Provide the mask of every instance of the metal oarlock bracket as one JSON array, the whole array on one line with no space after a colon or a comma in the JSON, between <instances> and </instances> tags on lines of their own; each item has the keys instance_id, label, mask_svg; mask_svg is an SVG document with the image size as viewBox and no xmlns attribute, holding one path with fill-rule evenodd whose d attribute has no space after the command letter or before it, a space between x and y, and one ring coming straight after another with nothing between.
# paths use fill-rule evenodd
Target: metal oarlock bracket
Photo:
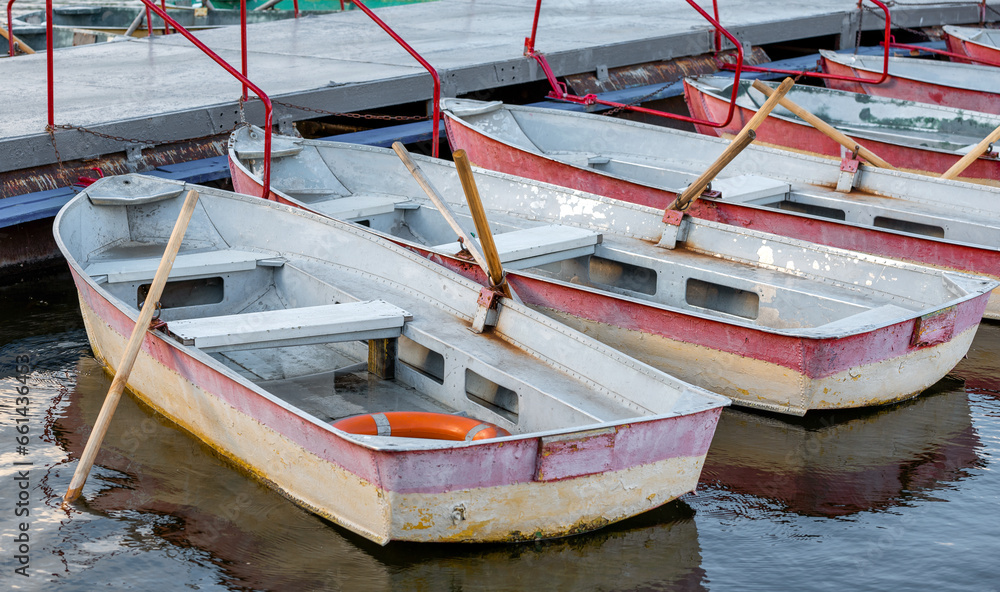
<instances>
[{"instance_id":1,"label":"metal oarlock bracket","mask_svg":"<svg viewBox=\"0 0 1000 592\"><path fill-rule=\"evenodd\" d=\"M503 295L499 288L491 287L483 287L480 292L477 302L478 307L470 329L473 333L481 333L485 331L487 327L492 327L496 325L499 316L500 304Z\"/></svg>"},{"instance_id":2,"label":"metal oarlock bracket","mask_svg":"<svg viewBox=\"0 0 1000 592\"><path fill-rule=\"evenodd\" d=\"M859 147L856 147L852 154L843 156L840 167L841 172L839 176L836 191L844 193L850 193L857 184L861 161L858 158Z\"/></svg>"}]
</instances>

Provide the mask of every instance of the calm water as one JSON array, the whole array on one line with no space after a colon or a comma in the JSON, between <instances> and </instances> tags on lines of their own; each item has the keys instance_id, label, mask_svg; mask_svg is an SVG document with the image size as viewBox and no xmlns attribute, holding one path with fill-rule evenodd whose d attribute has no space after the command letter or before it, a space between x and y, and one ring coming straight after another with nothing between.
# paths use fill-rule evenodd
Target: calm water
<instances>
[{"instance_id":1,"label":"calm water","mask_svg":"<svg viewBox=\"0 0 1000 592\"><path fill-rule=\"evenodd\" d=\"M874 411L826 414L800 421L730 409L723 415L698 492L644 516L589 535L534 544L472 546L392 544L381 548L311 515L249 479L127 395L123 398L80 502L68 512L59 503L110 382L89 351L67 274L0 289L0 548L3 586L23 590L448 590L908 590L999 590L1000 476L1000 325L982 326L968 359L930 392L910 402ZM28 422L17 423L15 364L18 355L30 355ZM27 578L17 574L17 509L30 511ZM28 504L18 508L18 470L28 469ZM29 425L26 455L18 452L14 425Z\"/></svg>"}]
</instances>

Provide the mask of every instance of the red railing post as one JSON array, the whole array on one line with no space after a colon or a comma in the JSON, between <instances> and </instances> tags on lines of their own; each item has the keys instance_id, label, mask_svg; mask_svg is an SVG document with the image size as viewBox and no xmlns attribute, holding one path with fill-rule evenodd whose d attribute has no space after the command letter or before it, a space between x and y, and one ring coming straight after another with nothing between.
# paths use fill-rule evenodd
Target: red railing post
<instances>
[{"instance_id":1,"label":"red railing post","mask_svg":"<svg viewBox=\"0 0 1000 592\"><path fill-rule=\"evenodd\" d=\"M169 35L169 29L166 19L164 22L164 35ZM165 0L160 0L161 7L163 10L166 14Z\"/></svg>"},{"instance_id":2,"label":"red railing post","mask_svg":"<svg viewBox=\"0 0 1000 592\"><path fill-rule=\"evenodd\" d=\"M903 49L913 51L926 52L945 56L950 58L988 65L996 67L1000 67L1000 63L982 58L977 58L966 55L933 48L895 42L894 39L889 43L890 48Z\"/></svg>"},{"instance_id":3,"label":"red railing post","mask_svg":"<svg viewBox=\"0 0 1000 592\"><path fill-rule=\"evenodd\" d=\"M440 79L436 70L382 20L378 17L360 0L352 0L354 4L366 14L409 53L413 57L431 74L433 81L433 103L432 116L432 156L439 157L439 139L438 135L440 116Z\"/></svg>"},{"instance_id":4,"label":"red railing post","mask_svg":"<svg viewBox=\"0 0 1000 592\"><path fill-rule=\"evenodd\" d=\"M165 12L154 4L154 0L141 0L146 6L150 8L177 32L181 34L199 49L224 69L244 84L258 96L265 106L265 115L264 166L262 198L268 199L270 192L271 148L272 118L272 103L268 96L258 87L195 37L185 28L180 25ZM50 4L53 0L47 0Z\"/></svg>"},{"instance_id":5,"label":"red railing post","mask_svg":"<svg viewBox=\"0 0 1000 592\"><path fill-rule=\"evenodd\" d=\"M7 9L6 13L7 19L7 31L11 38L8 38L9 52L9 57L15 57L15 53L13 37L12 16L12 5L16 0L9 0L7 4Z\"/></svg>"},{"instance_id":6,"label":"red railing post","mask_svg":"<svg viewBox=\"0 0 1000 592\"><path fill-rule=\"evenodd\" d=\"M737 53L737 60L734 77L733 89L727 116L724 122L714 122L637 106L602 100L591 94L581 97L568 93L565 84L558 82L544 55L536 51L534 47L540 11L541 0L537 0L531 36L525 39L525 56L536 60L546 76L552 89L547 97L578 104L589 105L596 104L678 120L711 127L724 127L730 123L734 115L744 57L741 43L721 25L717 19L712 17L692 0L686 0L697 12L712 24L717 35L725 35L735 46ZM716 39L716 53L721 49L721 40Z\"/></svg>"},{"instance_id":7,"label":"red railing post","mask_svg":"<svg viewBox=\"0 0 1000 592\"><path fill-rule=\"evenodd\" d=\"M240 0L241 16L241 47L242 73L244 78L247 78L248 72L248 60L247 37L247 11L246 0ZM245 81L242 86L242 101L248 101L248 89Z\"/></svg>"},{"instance_id":8,"label":"red railing post","mask_svg":"<svg viewBox=\"0 0 1000 592\"><path fill-rule=\"evenodd\" d=\"M754 72L784 74L790 76L805 76L817 78L840 80L854 82L864 82L868 84L880 84L888 78L888 68L891 23L891 18L888 6L880 0L870 0L875 4L885 13L884 43L883 68L880 79L873 81L859 77L847 76L817 72L797 71L767 68L747 65L743 68L747 71ZM859 0L858 4L860 9L863 0ZM732 69L727 63L723 68Z\"/></svg>"},{"instance_id":9,"label":"red railing post","mask_svg":"<svg viewBox=\"0 0 1000 592\"><path fill-rule=\"evenodd\" d=\"M46 0L46 19L47 79L48 119L48 125L49 131L54 133L54 90L53 23L53 0Z\"/></svg>"}]
</instances>

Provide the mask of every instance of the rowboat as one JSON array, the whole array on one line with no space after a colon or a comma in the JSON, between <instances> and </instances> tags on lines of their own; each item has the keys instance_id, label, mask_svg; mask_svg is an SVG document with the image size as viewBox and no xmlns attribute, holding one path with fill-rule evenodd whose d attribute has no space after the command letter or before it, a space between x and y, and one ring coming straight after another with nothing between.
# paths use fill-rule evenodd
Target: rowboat
<instances>
[{"instance_id":1,"label":"rowboat","mask_svg":"<svg viewBox=\"0 0 1000 592\"><path fill-rule=\"evenodd\" d=\"M723 170L724 177L713 181L712 192L702 195L685 212L691 216L889 258L1000 279L1000 189L860 166L857 174L846 172L830 160L752 145ZM480 102L449 100L444 111L451 146L464 148L479 165L643 205L664 208L727 147L726 140L596 115ZM990 319L1000 319L1000 289L991 298L985 314ZM765 134L769 121L757 129Z\"/></svg>"},{"instance_id":2,"label":"rowboat","mask_svg":"<svg viewBox=\"0 0 1000 592\"><path fill-rule=\"evenodd\" d=\"M899 169L926 174L946 172L971 149L1000 125L1000 116L904 100L876 97L818 87L795 85L785 97L849 136ZM770 114L766 124L757 129L757 142L799 152L841 159L843 150L841 145L780 105ZM706 76L684 79L685 99L694 117L714 121L725 121L734 82L732 78ZM735 134L749 121L767 98L747 81L741 81L737 101L738 113L727 127L717 128L700 125L695 126L700 133L712 135ZM978 159L961 174L962 180L1000 185L1000 163L997 150Z\"/></svg>"},{"instance_id":3,"label":"rowboat","mask_svg":"<svg viewBox=\"0 0 1000 592\"><path fill-rule=\"evenodd\" d=\"M479 311L480 286L358 227L292 208L218 190L199 188L202 194L160 302L162 326L148 330L127 386L143 401L243 469L303 507L380 544L391 540L472 542L532 540L589 531L658 506L694 489L725 398L679 381L512 301L501 301L480 336L467 329ZM114 371L180 206L183 183L128 174L99 181L68 203L55 219L55 237L76 282L88 337L96 357ZM346 431L337 427L359 416L369 421L371 430Z\"/></svg>"},{"instance_id":4,"label":"rowboat","mask_svg":"<svg viewBox=\"0 0 1000 592\"><path fill-rule=\"evenodd\" d=\"M311 515L249 479L131 398L124 398L116 411L100 458L107 475L87 498L88 512L117 518L126 507L130 516L148 517L163 525L163 549L192 550L211 559L229 589L268 590L372 590L433 590L444 577L452 589L480 589L484 581L549 592L577 592L584 589L633 589L690 582L702 562L694 510L682 499L583 536L545 541L526 550L523 545L451 546L445 554L436 544L377 547L357 544L357 537L322 524ZM59 447L78 458L100 409L100 399L89 395L107 390L109 381L94 358L82 355L78 367L78 385L64 399L53 425ZM606 568L626 555L630 558L627 573ZM350 558L350 569L331 569L333 558ZM103 561L118 561L108 552L87 565L100 570ZM134 521L112 518L120 532L134 527ZM524 551L529 551L532 569L524 571Z\"/></svg>"},{"instance_id":5,"label":"rowboat","mask_svg":"<svg viewBox=\"0 0 1000 592\"><path fill-rule=\"evenodd\" d=\"M944 25L943 30L948 49L951 53L962 54L974 58L1000 64L1000 30L974 27L965 27L950 25Z\"/></svg>"},{"instance_id":6,"label":"rowboat","mask_svg":"<svg viewBox=\"0 0 1000 592\"><path fill-rule=\"evenodd\" d=\"M992 66L937 61L922 59L889 57L888 62L889 77L879 84L831 79L826 79L826 84L831 88L876 96L949 106L954 108L991 113L1000 113L1000 78ZM882 76L882 58L877 56L849 55L820 49L822 70L827 73L860 78L865 81L876 81Z\"/></svg>"},{"instance_id":7,"label":"rowboat","mask_svg":"<svg viewBox=\"0 0 1000 592\"><path fill-rule=\"evenodd\" d=\"M967 351L995 281L900 263L677 214L664 224L664 211L482 169L477 174L479 189L511 285L524 302L677 377L732 398L739 404L800 416L811 409L832 409L880 404L911 397L941 378ZM360 223L484 284L487 278L463 256L456 237L391 150L325 141L279 138L272 141L271 198L325 215ZM229 149L231 174L237 191L261 196L262 133L243 127L231 135ZM472 227L455 167L449 162L417 157L421 168L468 230Z\"/></svg>"}]
</instances>

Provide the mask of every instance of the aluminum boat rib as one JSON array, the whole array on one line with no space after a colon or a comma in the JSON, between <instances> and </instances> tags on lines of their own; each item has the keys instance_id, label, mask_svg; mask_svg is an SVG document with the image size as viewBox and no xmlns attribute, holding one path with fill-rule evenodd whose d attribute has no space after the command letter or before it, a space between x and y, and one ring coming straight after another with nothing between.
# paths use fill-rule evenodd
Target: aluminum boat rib
<instances>
[{"instance_id":1,"label":"aluminum boat rib","mask_svg":"<svg viewBox=\"0 0 1000 592\"><path fill-rule=\"evenodd\" d=\"M828 160L752 144L723 170L711 189L685 211L693 217L754 229L879 256L1000 279L1000 189L863 166L851 174ZM511 173L648 206L664 208L726 149L727 140L591 114L463 100L448 100L444 113L451 145L465 149L474 163L486 168ZM994 293L986 310L987 318L1000 319L1000 291ZM770 122L765 122L758 130L762 135Z\"/></svg>"},{"instance_id":2,"label":"aluminum boat rib","mask_svg":"<svg viewBox=\"0 0 1000 592\"><path fill-rule=\"evenodd\" d=\"M800 415L809 410L867 406L909 398L940 379L967 351L995 281L900 263L680 215L665 225L663 211L481 169L475 176L511 284L524 302L673 375L751 406ZM367 226L483 283L487 279L464 258L456 236L391 150L325 141L278 138L272 143L272 199ZM260 196L263 152L260 131L241 127L230 139L231 170L236 189ZM467 232L474 230L454 164L415 156L425 174L460 216Z\"/></svg>"},{"instance_id":3,"label":"aluminum boat rib","mask_svg":"<svg viewBox=\"0 0 1000 592\"><path fill-rule=\"evenodd\" d=\"M147 404L251 474L300 505L363 536L383 544L391 540L472 542L533 540L585 532L661 505L695 488L725 398L677 380L519 304L503 300L491 328L478 335L468 330L482 287L359 227L256 198L200 187L201 196L160 302L166 326L149 330L128 381L129 388ZM181 205L183 183L135 175L101 179L67 204L55 219L55 236L76 283L88 336L96 357L111 370L120 358ZM347 433L330 425L343 416L433 412L445 423L470 419L503 427L513 435L461 441Z\"/></svg>"},{"instance_id":4,"label":"aluminum boat rib","mask_svg":"<svg viewBox=\"0 0 1000 592\"><path fill-rule=\"evenodd\" d=\"M882 97L934 104L987 113L1000 113L1000 78L995 67L986 65L968 64L913 58L890 57L888 61L889 78L880 84L874 84L882 75L882 58L877 56L847 55L820 49L822 68L824 72L871 81L865 82L825 79L827 85L831 88Z\"/></svg>"},{"instance_id":5,"label":"aluminum boat rib","mask_svg":"<svg viewBox=\"0 0 1000 592\"><path fill-rule=\"evenodd\" d=\"M844 133L900 170L937 176L947 171L961 158L1000 125L1000 115L868 95L819 87L795 85L785 97ZM843 146L779 105L757 130L757 142L789 150L841 159L844 151ZM693 116L723 122L728 111L733 78L704 76L684 80L685 99ZM747 81L741 81L737 100L738 112L730 124L723 128L695 125L698 132L709 135L736 134L753 116L767 98ZM961 180L1000 186L1000 162L997 149L975 160L960 176ZM776 83L764 83L774 88Z\"/></svg>"}]
</instances>

